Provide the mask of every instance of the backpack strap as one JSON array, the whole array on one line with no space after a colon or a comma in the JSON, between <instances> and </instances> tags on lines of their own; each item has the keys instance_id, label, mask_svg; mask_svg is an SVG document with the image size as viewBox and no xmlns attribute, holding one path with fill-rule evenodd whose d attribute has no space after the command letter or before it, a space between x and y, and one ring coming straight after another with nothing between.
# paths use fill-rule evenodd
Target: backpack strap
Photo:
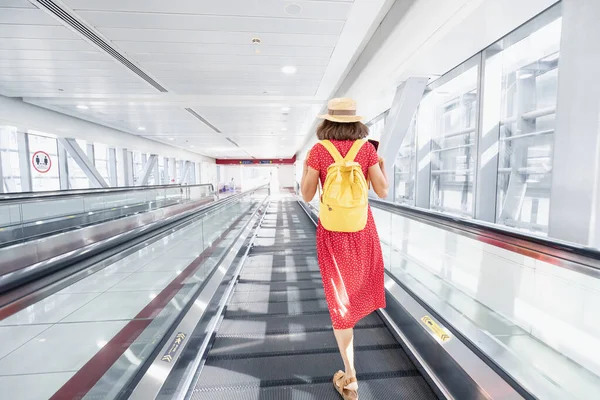
<instances>
[{"instance_id":1,"label":"backpack strap","mask_svg":"<svg viewBox=\"0 0 600 400\"><path fill-rule=\"evenodd\" d=\"M335 163L339 163L343 161L344 161L344 159L341 155L340 153L330 140L322 140L320 142L330 154L334 159Z\"/></svg>"},{"instance_id":2,"label":"backpack strap","mask_svg":"<svg viewBox=\"0 0 600 400\"><path fill-rule=\"evenodd\" d=\"M356 140L353 145L344 159L344 161L349 162L353 162L364 144L367 142L363 140Z\"/></svg>"}]
</instances>

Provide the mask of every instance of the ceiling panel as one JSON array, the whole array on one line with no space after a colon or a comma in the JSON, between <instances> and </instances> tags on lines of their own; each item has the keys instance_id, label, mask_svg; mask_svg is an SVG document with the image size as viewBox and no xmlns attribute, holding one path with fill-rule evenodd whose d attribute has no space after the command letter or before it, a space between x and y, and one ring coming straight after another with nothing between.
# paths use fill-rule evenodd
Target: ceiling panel
<instances>
[{"instance_id":1,"label":"ceiling panel","mask_svg":"<svg viewBox=\"0 0 600 400\"><path fill-rule=\"evenodd\" d=\"M141 54L134 54L134 58L140 62L165 63L174 63L176 64L189 62L192 63L200 63L246 65L273 65L281 67L288 65L293 65L299 68L306 66L327 66L329 61L327 58L297 57L283 57L263 55L250 56L232 55L213 55L191 54Z\"/></svg>"},{"instance_id":2,"label":"ceiling panel","mask_svg":"<svg viewBox=\"0 0 600 400\"><path fill-rule=\"evenodd\" d=\"M27 0L2 0L2 2L0 2L0 8L36 8Z\"/></svg>"},{"instance_id":3,"label":"ceiling panel","mask_svg":"<svg viewBox=\"0 0 600 400\"><path fill-rule=\"evenodd\" d=\"M35 8L34 9L20 8L3 8L0 2L0 24L36 25L61 25L58 21L54 19L43 11Z\"/></svg>"},{"instance_id":4,"label":"ceiling panel","mask_svg":"<svg viewBox=\"0 0 600 400\"><path fill-rule=\"evenodd\" d=\"M259 31L251 33L247 32L225 31L202 31L200 26L196 30L137 29L125 28L100 28L100 32L118 43L120 41L149 42L191 43L206 44L231 44L235 45L250 44L253 38L260 38L263 45L290 46L333 47L337 44L338 39L338 35L291 34L279 33L270 33Z\"/></svg>"},{"instance_id":5,"label":"ceiling panel","mask_svg":"<svg viewBox=\"0 0 600 400\"><path fill-rule=\"evenodd\" d=\"M281 64L265 65L256 64L254 65L245 64L201 63L187 63L183 64L177 63L163 63L145 62L144 66L152 71L155 76L170 76L174 75L183 76L190 73L203 74L207 72L219 72L224 73L235 72L237 76L240 72L251 73L262 73L274 75L281 75ZM296 75L313 74L320 79L327 67L326 65L318 66L302 65Z\"/></svg>"},{"instance_id":6,"label":"ceiling panel","mask_svg":"<svg viewBox=\"0 0 600 400\"><path fill-rule=\"evenodd\" d=\"M169 88L174 92L180 94L213 95L228 95L251 96L259 96L265 94L281 96L313 96L316 92L318 85L311 87L289 87L267 86L225 86L217 85L211 86L183 84L169 85Z\"/></svg>"},{"instance_id":7,"label":"ceiling panel","mask_svg":"<svg viewBox=\"0 0 600 400\"><path fill-rule=\"evenodd\" d=\"M103 28L109 27L116 28L140 28L182 30L196 30L200 27L205 31L267 32L278 33L291 33L329 35L340 35L344 25L344 21L333 21L285 18L269 18L226 16L139 13L82 11L77 13L84 19L96 27Z\"/></svg>"},{"instance_id":8,"label":"ceiling panel","mask_svg":"<svg viewBox=\"0 0 600 400\"><path fill-rule=\"evenodd\" d=\"M0 41L0 50L33 50L56 51L54 50L63 51L89 51L94 49L91 45L80 39L62 39L58 40L34 39L12 38L2 38Z\"/></svg>"},{"instance_id":9,"label":"ceiling panel","mask_svg":"<svg viewBox=\"0 0 600 400\"><path fill-rule=\"evenodd\" d=\"M124 77L133 78L133 74L130 72L123 69L85 69L77 68L76 65L69 69L34 68L39 65L36 64L33 68L15 68L9 69L0 67L0 81L11 79L37 78L42 79L49 77L75 79L90 77L96 78L98 77L120 79Z\"/></svg>"},{"instance_id":10,"label":"ceiling panel","mask_svg":"<svg viewBox=\"0 0 600 400\"><path fill-rule=\"evenodd\" d=\"M61 26L29 25L3 24L0 27L0 38L13 38L36 39L80 39L76 34L65 27Z\"/></svg>"},{"instance_id":11,"label":"ceiling panel","mask_svg":"<svg viewBox=\"0 0 600 400\"><path fill-rule=\"evenodd\" d=\"M214 157L246 158L251 157L275 158L290 157L303 145L306 133L303 129L326 99L316 97L326 80L329 87L335 87L347 65L340 66L340 51L349 61L364 39L360 33L348 34L358 25L373 25L375 20L362 18L366 6L376 15L384 0L362 1L358 11L353 0L63 0L56 3L59 7L64 3L71 8L63 11L99 36L166 89L169 93L161 93L102 50L91 44L79 34L24 0L0 0L0 92L25 98L29 102L164 143ZM191 108L221 132L216 131L184 109ZM296 66L295 73L288 75L281 70L285 66ZM260 38L260 45L252 44L252 38ZM340 49L341 32L346 44ZM228 142L227 137L235 141L240 147Z\"/></svg>"},{"instance_id":12,"label":"ceiling panel","mask_svg":"<svg viewBox=\"0 0 600 400\"><path fill-rule=\"evenodd\" d=\"M71 51L58 51L36 50L0 50L0 60L45 60L68 61L106 61L107 56L99 52L87 51L83 52Z\"/></svg>"},{"instance_id":13,"label":"ceiling panel","mask_svg":"<svg viewBox=\"0 0 600 400\"><path fill-rule=\"evenodd\" d=\"M76 11L82 10L157 13L166 14L170 13L177 14L196 14L220 16L229 15L280 18L296 18L344 21L350 12L352 2L326 1L295 1L293 4L300 7L285 7L292 4L276 0L171 0L167 1L161 0L66 0L67 4Z\"/></svg>"},{"instance_id":14,"label":"ceiling panel","mask_svg":"<svg viewBox=\"0 0 600 400\"><path fill-rule=\"evenodd\" d=\"M57 60L37 60L34 62L27 60L9 60L0 58L0 71L8 69L34 68L43 69L65 69L72 70L73 68L90 69L96 68L109 69L115 69L120 65L115 61L78 61L75 64L73 61Z\"/></svg>"},{"instance_id":15,"label":"ceiling panel","mask_svg":"<svg viewBox=\"0 0 600 400\"><path fill-rule=\"evenodd\" d=\"M333 51L333 47L285 46L264 45L256 46L249 43L241 45L205 44L182 43L170 42L141 42L121 41L115 43L123 50L131 54L135 57L137 53L164 54L185 54L220 55L240 55L256 57L269 56L304 57L323 58L329 59Z\"/></svg>"}]
</instances>

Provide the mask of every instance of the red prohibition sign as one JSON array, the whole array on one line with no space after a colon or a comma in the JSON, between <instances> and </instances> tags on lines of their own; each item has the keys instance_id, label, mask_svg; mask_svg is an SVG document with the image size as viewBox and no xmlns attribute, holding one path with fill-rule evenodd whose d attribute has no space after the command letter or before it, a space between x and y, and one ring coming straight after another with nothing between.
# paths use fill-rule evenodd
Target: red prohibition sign
<instances>
[{"instance_id":1,"label":"red prohibition sign","mask_svg":"<svg viewBox=\"0 0 600 400\"><path fill-rule=\"evenodd\" d=\"M46 152L42 151L38 151L33 154L32 159L32 164L35 170L40 173L47 173L51 169L52 163L50 156Z\"/></svg>"}]
</instances>

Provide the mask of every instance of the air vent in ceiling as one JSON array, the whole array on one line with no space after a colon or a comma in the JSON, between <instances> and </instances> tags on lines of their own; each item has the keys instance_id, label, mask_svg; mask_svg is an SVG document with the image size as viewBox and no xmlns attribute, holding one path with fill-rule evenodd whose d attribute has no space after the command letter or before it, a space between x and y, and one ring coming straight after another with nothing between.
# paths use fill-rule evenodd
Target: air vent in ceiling
<instances>
[{"instance_id":1,"label":"air vent in ceiling","mask_svg":"<svg viewBox=\"0 0 600 400\"><path fill-rule=\"evenodd\" d=\"M199 114L197 112L190 108L186 108L185 110L201 121L212 129L216 132L218 133L222 133L221 131L209 122Z\"/></svg>"},{"instance_id":2,"label":"air vent in ceiling","mask_svg":"<svg viewBox=\"0 0 600 400\"><path fill-rule=\"evenodd\" d=\"M147 82L161 92L165 93L169 91L163 87L143 71L121 54L109 44L55 3L50 0L35 0L35 2L49 11L64 22L98 46L108 54L118 61Z\"/></svg>"}]
</instances>

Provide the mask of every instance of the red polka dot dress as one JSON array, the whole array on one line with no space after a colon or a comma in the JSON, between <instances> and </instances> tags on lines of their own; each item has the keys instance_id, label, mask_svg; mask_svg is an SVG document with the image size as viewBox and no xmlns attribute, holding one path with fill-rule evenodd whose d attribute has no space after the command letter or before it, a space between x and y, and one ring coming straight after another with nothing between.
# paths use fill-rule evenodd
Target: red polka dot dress
<instances>
[{"instance_id":1,"label":"red polka dot dress","mask_svg":"<svg viewBox=\"0 0 600 400\"><path fill-rule=\"evenodd\" d=\"M327 231L319 222L317 230L317 254L327 302L332 321L333 328L337 330L353 328L357 322L379 308L385 308L384 265L380 241L372 213L369 206L367 225L363 231L348 233ZM319 171L321 184L325 182L328 167L334 163L333 157L319 142L311 150L307 162L308 166ZM366 178L368 178L368 167L378 164L378 155L373 145L367 142L360 150L355 160L361 165ZM353 144L353 141L331 141L342 156L346 156Z\"/></svg>"}]
</instances>

